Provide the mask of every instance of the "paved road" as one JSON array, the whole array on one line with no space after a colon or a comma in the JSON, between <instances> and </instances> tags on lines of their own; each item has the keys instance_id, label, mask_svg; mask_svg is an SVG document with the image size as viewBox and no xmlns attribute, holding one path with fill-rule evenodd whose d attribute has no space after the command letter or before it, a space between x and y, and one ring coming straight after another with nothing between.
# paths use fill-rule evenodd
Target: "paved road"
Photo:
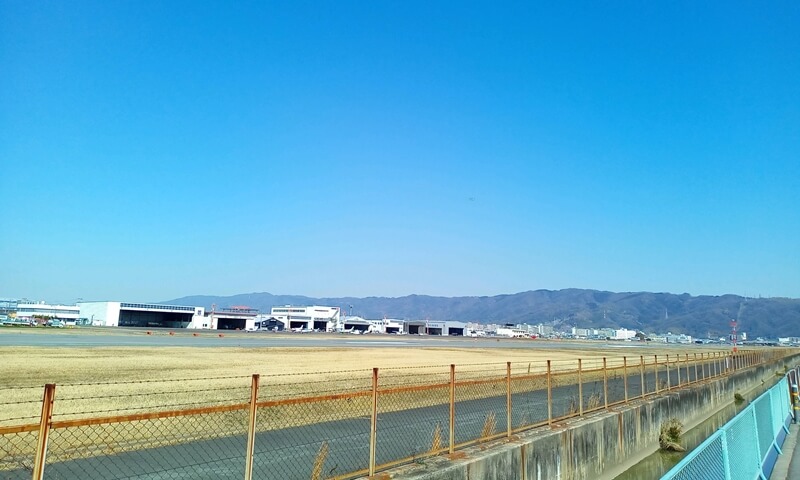
<instances>
[{"instance_id":1,"label":"paved road","mask_svg":"<svg viewBox=\"0 0 800 480\"><path fill-rule=\"evenodd\" d=\"M80 478L91 479L126 479L149 480L184 479L240 479L243 475L246 440L245 434L136 451L47 464L45 478L56 480ZM328 442L330 452L324 466L326 475L340 475L367 467L370 423L368 416L257 433L254 466L254 478L264 479L279 478L288 480L309 478L313 463L323 441ZM442 446L448 444L448 404L380 414L378 418L377 464L422 454L430 448L432 435L437 424L442 426ZM506 424L506 400L505 395L483 399L456 402L456 444L480 437L488 412L495 412L497 431L504 431ZM547 391L541 389L513 395L512 422L513 427L547 420ZM566 415L577 396L577 386L570 385L553 388L553 416ZM624 379L620 376L609 378L609 403L624 400ZM603 391L603 380L584 384L584 405L588 405L590 396ZM641 391L641 378L638 372L628 376L628 390L631 396ZM4 480L28 479L30 471L21 469L0 474ZM656 377L651 373L645 377L646 390L653 391ZM660 372L659 379L665 380L665 372ZM54 431L66 437L66 431ZM694 370L689 369L693 379Z\"/></svg>"}]
</instances>

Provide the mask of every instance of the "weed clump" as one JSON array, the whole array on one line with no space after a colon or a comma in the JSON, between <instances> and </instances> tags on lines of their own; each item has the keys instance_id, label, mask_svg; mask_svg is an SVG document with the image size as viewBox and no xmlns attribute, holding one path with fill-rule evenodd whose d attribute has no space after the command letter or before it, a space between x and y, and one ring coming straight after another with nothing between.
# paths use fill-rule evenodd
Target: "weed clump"
<instances>
[{"instance_id":1,"label":"weed clump","mask_svg":"<svg viewBox=\"0 0 800 480\"><path fill-rule=\"evenodd\" d=\"M680 445L680 441L683 427L680 421L674 418L672 418L661 425L659 438L659 442L661 449L669 451L683 452L687 450Z\"/></svg>"}]
</instances>

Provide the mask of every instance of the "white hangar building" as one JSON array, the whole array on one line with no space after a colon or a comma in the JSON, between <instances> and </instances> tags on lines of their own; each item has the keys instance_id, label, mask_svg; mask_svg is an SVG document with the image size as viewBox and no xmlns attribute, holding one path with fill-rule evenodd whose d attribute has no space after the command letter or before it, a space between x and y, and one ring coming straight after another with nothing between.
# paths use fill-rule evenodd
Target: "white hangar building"
<instances>
[{"instance_id":1,"label":"white hangar building","mask_svg":"<svg viewBox=\"0 0 800 480\"><path fill-rule=\"evenodd\" d=\"M205 307L116 302L103 301L105 302L84 302L78 303L81 318L86 318L91 325L102 326L168 328L212 328L209 317L205 316Z\"/></svg>"},{"instance_id":2,"label":"white hangar building","mask_svg":"<svg viewBox=\"0 0 800 480\"><path fill-rule=\"evenodd\" d=\"M286 329L317 330L328 331L342 330L340 311L340 307L316 306L292 306L271 307L270 317L282 323Z\"/></svg>"}]
</instances>

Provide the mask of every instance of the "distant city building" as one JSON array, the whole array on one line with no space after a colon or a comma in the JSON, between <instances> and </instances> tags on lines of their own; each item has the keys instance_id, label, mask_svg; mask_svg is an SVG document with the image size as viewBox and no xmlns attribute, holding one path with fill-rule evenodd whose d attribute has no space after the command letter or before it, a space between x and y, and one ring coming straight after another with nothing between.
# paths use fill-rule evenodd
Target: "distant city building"
<instances>
[{"instance_id":1,"label":"distant city building","mask_svg":"<svg viewBox=\"0 0 800 480\"><path fill-rule=\"evenodd\" d=\"M616 340L627 340L631 339L635 337L637 332L634 330L628 330L624 328L621 328L614 331L614 335L612 338Z\"/></svg>"},{"instance_id":2,"label":"distant city building","mask_svg":"<svg viewBox=\"0 0 800 480\"><path fill-rule=\"evenodd\" d=\"M591 336L592 332L590 329L574 327L572 329L572 335L576 337L586 337Z\"/></svg>"},{"instance_id":3,"label":"distant city building","mask_svg":"<svg viewBox=\"0 0 800 480\"><path fill-rule=\"evenodd\" d=\"M541 335L551 335L555 332L553 327L549 325L539 324L538 327L538 331L537 333Z\"/></svg>"},{"instance_id":4,"label":"distant city building","mask_svg":"<svg viewBox=\"0 0 800 480\"><path fill-rule=\"evenodd\" d=\"M673 343L686 344L693 343L693 340L691 336L683 334L677 334L667 333L664 337L665 343Z\"/></svg>"}]
</instances>

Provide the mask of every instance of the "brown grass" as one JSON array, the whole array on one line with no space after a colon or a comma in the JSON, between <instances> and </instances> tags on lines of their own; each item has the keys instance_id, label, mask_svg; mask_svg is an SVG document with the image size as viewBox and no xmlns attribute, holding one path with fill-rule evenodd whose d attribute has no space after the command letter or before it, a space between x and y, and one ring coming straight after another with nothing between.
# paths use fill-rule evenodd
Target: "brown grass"
<instances>
[{"instance_id":1,"label":"brown grass","mask_svg":"<svg viewBox=\"0 0 800 480\"><path fill-rule=\"evenodd\" d=\"M55 421L231 404L243 404L249 401L250 374L261 374L260 402L308 396L321 396L352 392L368 392L371 388L372 367L379 367L380 413L448 402L449 363L456 366L457 400L486 398L506 394L506 361L512 361L512 393L546 388L547 359L551 359L552 386L577 383L577 356L583 358L583 382L602 380L602 356L608 356L609 378L621 374L622 354L628 355L629 375L637 370L640 353L650 365L654 348L604 350L588 345L585 351L557 349L490 348L482 341L476 341L474 348L416 348L394 347L368 348L203 348L185 347L145 348L49 348L11 347L0 350L0 399L5 404L0 414L0 426L38 423L43 383L56 383ZM54 460L124 451L246 432L247 410L200 415L56 429L52 431L50 457ZM262 431L331 420L369 416L371 403L369 395L273 406L258 409L257 428ZM0 436L0 454L7 454L0 470L27 463L35 438L35 432ZM493 412L488 413L484 430L493 434L497 424ZM437 425L432 442L432 450L441 446L441 425ZM407 391L405 387L438 384L437 388Z\"/></svg>"},{"instance_id":2,"label":"brown grass","mask_svg":"<svg viewBox=\"0 0 800 480\"><path fill-rule=\"evenodd\" d=\"M0 350L0 398L4 403L0 418L0 425L35 423L41 408L42 386L46 383L57 383L54 416L56 420L247 402L249 398L250 374L261 374L260 400L370 390L372 367L380 367L380 388L449 383L449 364L456 364L456 377L459 382L493 377L499 381L488 384L459 387L459 397L479 398L504 394L505 361L512 361L512 393L545 388L546 359L550 359L554 386L577 383L577 355L583 359L583 383L601 379L602 356L607 355L610 375L621 374L622 353L628 354L629 374L638 369L639 349L627 348L610 351L587 345L586 351L530 348L490 348L482 339L472 348L406 348L402 347L360 348L244 348L145 347L54 348L8 347ZM446 388L424 392L402 392L386 394L380 406L382 412L446 402ZM650 345L644 361L652 363L651 352L659 350Z\"/></svg>"},{"instance_id":3,"label":"brown grass","mask_svg":"<svg viewBox=\"0 0 800 480\"><path fill-rule=\"evenodd\" d=\"M482 427L481 438L486 438L492 436L496 431L496 416L494 412L490 411L487 415L485 419L484 426Z\"/></svg>"},{"instance_id":4,"label":"brown grass","mask_svg":"<svg viewBox=\"0 0 800 480\"><path fill-rule=\"evenodd\" d=\"M323 467L328 454L329 449L327 441L322 443L322 444L313 464L311 476L311 480L321 480L323 477Z\"/></svg>"},{"instance_id":5,"label":"brown grass","mask_svg":"<svg viewBox=\"0 0 800 480\"><path fill-rule=\"evenodd\" d=\"M440 451L442 447L442 427L440 423L437 423L432 436L431 448L429 449L429 453L436 453Z\"/></svg>"}]
</instances>

